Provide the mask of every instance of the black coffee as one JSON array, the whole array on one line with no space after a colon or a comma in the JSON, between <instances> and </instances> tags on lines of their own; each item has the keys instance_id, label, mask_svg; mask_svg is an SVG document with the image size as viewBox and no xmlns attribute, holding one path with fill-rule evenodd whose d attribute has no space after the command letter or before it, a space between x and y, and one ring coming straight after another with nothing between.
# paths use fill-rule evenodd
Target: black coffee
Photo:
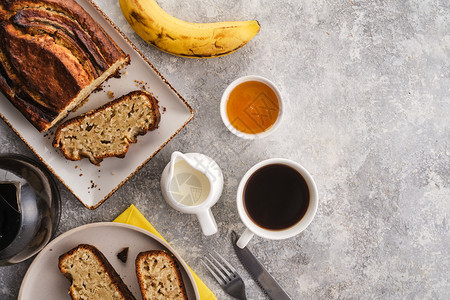
<instances>
[{"instance_id":1,"label":"black coffee","mask_svg":"<svg viewBox=\"0 0 450 300\"><path fill-rule=\"evenodd\" d=\"M251 176L247 182L243 192L244 200L244 207L249 217L259 226L271 230L280 230L289 228L299 222L305 214L309 205L310 198L308 186L302 175L295 169L286 165L280 164L273 164L262 167Z\"/></svg>"}]
</instances>

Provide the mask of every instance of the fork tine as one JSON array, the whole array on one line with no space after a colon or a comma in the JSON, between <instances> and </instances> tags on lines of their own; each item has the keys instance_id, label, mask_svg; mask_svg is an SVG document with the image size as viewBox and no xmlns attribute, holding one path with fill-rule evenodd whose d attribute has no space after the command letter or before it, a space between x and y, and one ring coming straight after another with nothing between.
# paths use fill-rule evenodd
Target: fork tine
<instances>
[{"instance_id":1,"label":"fork tine","mask_svg":"<svg viewBox=\"0 0 450 300\"><path fill-rule=\"evenodd\" d=\"M209 263L215 271L216 274L220 275L224 282L226 283L230 281L230 278L225 274L224 273L222 269L222 267L219 263L220 270L217 265L217 264L212 261L211 259L206 256L205 257L206 261L209 262ZM213 256L210 255L212 254L209 254L212 259L216 261Z\"/></svg>"},{"instance_id":2,"label":"fork tine","mask_svg":"<svg viewBox=\"0 0 450 300\"><path fill-rule=\"evenodd\" d=\"M200 259L201 261L204 265L209 271L217 281L220 285L222 285L226 283L226 281L225 280L220 278L205 262L203 259Z\"/></svg>"},{"instance_id":3,"label":"fork tine","mask_svg":"<svg viewBox=\"0 0 450 300\"><path fill-rule=\"evenodd\" d=\"M233 271L234 275L237 275L237 272L235 268L227 261L215 250L213 250L215 253L225 264L231 271L232 273Z\"/></svg>"},{"instance_id":4,"label":"fork tine","mask_svg":"<svg viewBox=\"0 0 450 300\"><path fill-rule=\"evenodd\" d=\"M216 266L220 267L220 271L225 275L226 275L229 280L231 280L233 278L233 274L228 270L213 256L209 252L210 257L214 260Z\"/></svg>"},{"instance_id":5,"label":"fork tine","mask_svg":"<svg viewBox=\"0 0 450 300\"><path fill-rule=\"evenodd\" d=\"M246 299L245 289L245 285L242 279L238 274L233 266L226 260L215 250L213 249L215 256L210 252L202 258L200 260L203 264L209 271L217 281L226 293L238 299ZM219 258L222 262L218 261Z\"/></svg>"}]
</instances>

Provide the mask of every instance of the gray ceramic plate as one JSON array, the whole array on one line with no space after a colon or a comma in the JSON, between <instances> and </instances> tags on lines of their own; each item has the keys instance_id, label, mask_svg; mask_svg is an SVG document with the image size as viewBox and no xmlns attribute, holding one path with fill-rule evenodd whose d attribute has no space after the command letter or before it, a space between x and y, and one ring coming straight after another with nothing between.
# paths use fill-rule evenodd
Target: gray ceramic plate
<instances>
[{"instance_id":1,"label":"gray ceramic plate","mask_svg":"<svg viewBox=\"0 0 450 300\"><path fill-rule=\"evenodd\" d=\"M153 234L137 227L121 223L103 222L84 225L71 230L61 235L48 244L38 255L30 266L22 282L18 298L19 300L32 299L71 299L67 292L71 284L59 270L58 259L60 255L83 243L95 246L103 253L136 298L141 298L140 292L135 273L135 258L139 252L157 249L162 249L170 252L178 259L183 279L189 299L200 299L196 284L187 265L171 246ZM117 254L125 247L129 247L127 263L123 263L117 258Z\"/></svg>"}]
</instances>

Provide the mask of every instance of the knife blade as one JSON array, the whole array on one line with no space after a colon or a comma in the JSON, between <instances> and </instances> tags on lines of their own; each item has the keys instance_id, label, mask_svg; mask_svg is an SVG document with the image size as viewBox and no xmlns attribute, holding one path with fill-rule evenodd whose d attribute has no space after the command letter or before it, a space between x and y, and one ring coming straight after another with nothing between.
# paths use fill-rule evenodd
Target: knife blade
<instances>
[{"instance_id":1,"label":"knife blade","mask_svg":"<svg viewBox=\"0 0 450 300\"><path fill-rule=\"evenodd\" d=\"M251 276L271 299L276 300L292 300L289 296L269 273L264 267L250 251L247 247L242 249L237 246L236 243L238 239L236 232L232 231L232 241L234 249L239 259L246 269Z\"/></svg>"}]
</instances>

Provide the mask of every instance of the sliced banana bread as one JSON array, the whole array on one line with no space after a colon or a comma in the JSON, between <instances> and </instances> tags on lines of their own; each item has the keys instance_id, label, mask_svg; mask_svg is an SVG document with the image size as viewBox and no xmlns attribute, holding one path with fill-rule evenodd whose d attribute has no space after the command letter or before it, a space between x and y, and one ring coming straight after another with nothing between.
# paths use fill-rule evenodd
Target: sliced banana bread
<instances>
[{"instance_id":1,"label":"sliced banana bread","mask_svg":"<svg viewBox=\"0 0 450 300\"><path fill-rule=\"evenodd\" d=\"M72 160L78 160L84 157L89 158L92 163L98 165L104 158L113 156L123 158L128 150L130 143L135 143L138 135L143 135L149 131L157 128L160 120L160 114L158 104L156 98L150 93L143 91L134 91L115 100L103 106L85 114L67 121L60 125L56 131L53 143L54 147L59 147L66 158Z\"/></svg>"},{"instance_id":2,"label":"sliced banana bread","mask_svg":"<svg viewBox=\"0 0 450 300\"><path fill-rule=\"evenodd\" d=\"M0 5L0 90L23 115L40 131L45 131L61 120L109 77L113 75L121 68L129 63L129 58L96 21L74 0L19 0L11 1L1 0Z\"/></svg>"},{"instance_id":3,"label":"sliced banana bread","mask_svg":"<svg viewBox=\"0 0 450 300\"><path fill-rule=\"evenodd\" d=\"M187 297L184 285L178 265L172 254L163 250L153 250L139 253L136 259L136 273L142 296L144 300L182 299L187 299Z\"/></svg>"},{"instance_id":4,"label":"sliced banana bread","mask_svg":"<svg viewBox=\"0 0 450 300\"><path fill-rule=\"evenodd\" d=\"M69 290L69 294L72 298L77 300L86 299L109 299L113 300L120 299L136 299L103 254L94 246L86 244L81 244L59 257L59 269L72 283Z\"/></svg>"}]
</instances>

